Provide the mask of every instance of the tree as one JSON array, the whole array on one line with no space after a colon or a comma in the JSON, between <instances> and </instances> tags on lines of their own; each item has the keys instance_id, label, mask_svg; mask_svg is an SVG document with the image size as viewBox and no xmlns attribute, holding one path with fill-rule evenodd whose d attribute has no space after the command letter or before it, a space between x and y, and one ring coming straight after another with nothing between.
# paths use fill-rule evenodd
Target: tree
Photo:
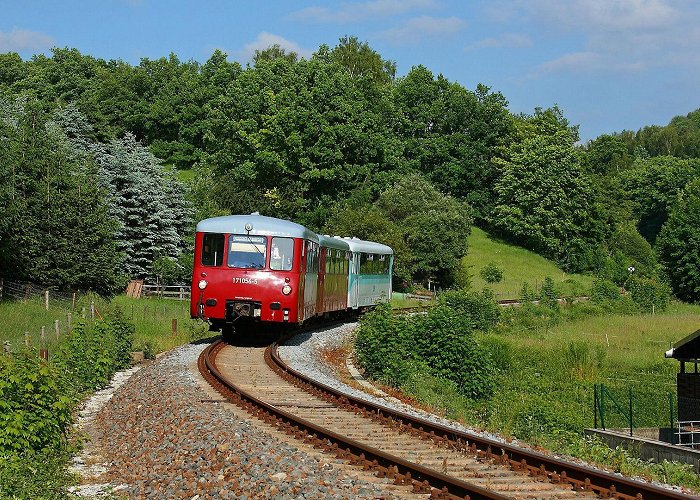
<instances>
[{"instance_id":1,"label":"tree","mask_svg":"<svg viewBox=\"0 0 700 500\"><path fill-rule=\"evenodd\" d=\"M670 208L676 202L678 194L686 185L689 181L700 174L700 159L683 159L667 156L644 159L638 159L629 170L625 171L619 178L619 183L625 197L630 203L632 207L632 212L638 219L638 228L640 233L653 245L661 228L667 219Z\"/></svg>"},{"instance_id":2,"label":"tree","mask_svg":"<svg viewBox=\"0 0 700 500\"><path fill-rule=\"evenodd\" d=\"M367 42L360 42L358 38L353 36L350 37L346 36L339 39L338 45L330 51L330 60L339 64L346 69L353 78L360 78L365 77L378 84L388 84L394 79L396 71L396 64L394 61L384 60L379 53L373 50Z\"/></svg>"},{"instance_id":3,"label":"tree","mask_svg":"<svg viewBox=\"0 0 700 500\"><path fill-rule=\"evenodd\" d=\"M37 101L16 101L12 105L3 102L0 132L0 163L5 170L0 179L0 193L5 209L0 217L0 267L6 277L29 280L65 288L93 289L101 293L111 293L122 284L117 270L121 257L114 244L115 221L109 216L104 192L95 182L96 168L86 152L78 155L62 126L68 130L80 128L81 123L68 121L70 113L50 119Z\"/></svg>"},{"instance_id":4,"label":"tree","mask_svg":"<svg viewBox=\"0 0 700 500\"><path fill-rule=\"evenodd\" d=\"M286 60L291 63L297 62L298 58L298 54L292 50L288 52L278 44L274 44L263 50L256 49L253 58L254 65L256 65L262 61L269 61L281 58Z\"/></svg>"},{"instance_id":5,"label":"tree","mask_svg":"<svg viewBox=\"0 0 700 500\"><path fill-rule=\"evenodd\" d=\"M688 184L678 196L677 201L659 234L657 241L657 246L661 261L665 267L675 294L681 299L694 302L700 302L700 180L696 179Z\"/></svg>"},{"instance_id":6,"label":"tree","mask_svg":"<svg viewBox=\"0 0 700 500\"><path fill-rule=\"evenodd\" d=\"M393 104L397 115L395 132L403 144L403 155L409 167L422 173L440 190L467 202L473 207L477 218L482 219L490 212L493 202L493 187L495 172L491 160L497 148L507 143L512 131L512 121L506 108L507 102L500 93L491 93L485 85L479 85L475 92L468 91L460 85L449 81L440 74L436 79L429 70L421 65L411 69L407 76L397 82L393 90Z\"/></svg>"},{"instance_id":7,"label":"tree","mask_svg":"<svg viewBox=\"0 0 700 500\"><path fill-rule=\"evenodd\" d=\"M100 182L110 193L110 214L120 223L116 235L117 248L127 256L122 268L124 273L131 277L143 277L151 275L153 262L160 257L169 257L176 259L184 247L183 233L189 225L189 211L182 194L182 187L151 153L130 134L126 134L123 139L115 139L97 148L95 155L100 168Z\"/></svg>"},{"instance_id":8,"label":"tree","mask_svg":"<svg viewBox=\"0 0 700 500\"><path fill-rule=\"evenodd\" d=\"M574 144L578 134L555 112L539 112L531 119L525 120L521 125L522 139L512 144L504 150L503 157L494 160L501 173L495 187L496 205L489 222L497 231L514 242L557 260L568 270L577 271L593 267L593 253L605 236L602 208L596 201L596 196L590 181L583 172L581 153Z\"/></svg>"},{"instance_id":9,"label":"tree","mask_svg":"<svg viewBox=\"0 0 700 500\"><path fill-rule=\"evenodd\" d=\"M416 174L404 176L381 193L376 205L386 216L400 228L411 255L408 267L414 280L421 281L434 277L444 288L451 285L461 261L467 250L467 238L471 230L471 212L468 206L449 196L441 193L428 181Z\"/></svg>"},{"instance_id":10,"label":"tree","mask_svg":"<svg viewBox=\"0 0 700 500\"><path fill-rule=\"evenodd\" d=\"M630 167L634 159L629 153L627 145L621 136L604 134L586 144L587 160L588 167L590 171L600 175L605 175L609 173L618 173Z\"/></svg>"}]
</instances>

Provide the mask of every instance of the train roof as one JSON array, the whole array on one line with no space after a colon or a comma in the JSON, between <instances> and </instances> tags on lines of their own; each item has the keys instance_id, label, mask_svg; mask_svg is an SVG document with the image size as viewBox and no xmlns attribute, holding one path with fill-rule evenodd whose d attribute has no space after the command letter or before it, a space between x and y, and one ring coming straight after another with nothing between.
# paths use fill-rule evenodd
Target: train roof
<instances>
[{"instance_id":1,"label":"train roof","mask_svg":"<svg viewBox=\"0 0 700 500\"><path fill-rule=\"evenodd\" d=\"M355 237L351 238L346 237L342 239L348 243L352 252L371 253L376 254L393 255L393 249L386 245L380 243L362 240Z\"/></svg>"},{"instance_id":2,"label":"train roof","mask_svg":"<svg viewBox=\"0 0 700 500\"><path fill-rule=\"evenodd\" d=\"M350 249L349 243L345 240L339 237L333 237L326 235L318 235L319 240L319 244L324 247L337 249L349 251Z\"/></svg>"},{"instance_id":3,"label":"train roof","mask_svg":"<svg viewBox=\"0 0 700 500\"><path fill-rule=\"evenodd\" d=\"M240 234L247 234L261 236L270 235L297 238L303 238L317 242L319 241L318 235L304 226L296 223L280 219L260 215L256 212L249 215L232 215L216 217L203 220L198 223L196 227L196 232ZM248 223L251 227L250 232L245 228Z\"/></svg>"}]
</instances>

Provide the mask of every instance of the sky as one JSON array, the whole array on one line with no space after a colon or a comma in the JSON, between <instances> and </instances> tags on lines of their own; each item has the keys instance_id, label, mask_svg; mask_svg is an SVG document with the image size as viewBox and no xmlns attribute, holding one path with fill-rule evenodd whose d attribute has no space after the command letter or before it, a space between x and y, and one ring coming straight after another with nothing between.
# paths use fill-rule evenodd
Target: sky
<instances>
[{"instance_id":1,"label":"sky","mask_svg":"<svg viewBox=\"0 0 700 500\"><path fill-rule=\"evenodd\" d=\"M472 90L481 82L505 96L513 113L532 113L535 107L559 106L571 123L579 125L583 142L604 133L665 124L675 115L684 115L700 107L700 0L382 0L344 1L106 0L74 1L0 0L0 53L17 52L26 60L39 53L50 55L52 47L69 47L102 59L119 59L135 65L143 58L155 59L174 53L182 60L206 61L215 49L222 49L231 59L247 64L256 50L277 44L308 59L322 43L334 47L342 36L358 36L386 59L395 61L399 78L419 64Z\"/></svg>"}]
</instances>

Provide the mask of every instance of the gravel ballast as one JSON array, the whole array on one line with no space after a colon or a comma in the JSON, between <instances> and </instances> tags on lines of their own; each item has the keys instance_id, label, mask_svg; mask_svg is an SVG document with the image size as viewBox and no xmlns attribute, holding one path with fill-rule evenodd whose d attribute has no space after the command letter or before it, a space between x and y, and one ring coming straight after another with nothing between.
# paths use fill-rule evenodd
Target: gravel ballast
<instances>
[{"instance_id":1,"label":"gravel ballast","mask_svg":"<svg viewBox=\"0 0 700 500\"><path fill-rule=\"evenodd\" d=\"M231 410L232 406L206 391L195 378L191 368L206 345L189 345L178 348L132 375L129 383L118 389L95 417L91 432L93 446L98 449L107 471L94 481L118 486L116 494L132 497L161 498L374 498L386 495L380 485L372 484L347 474L329 460L311 456L263 431L249 419L237 417Z\"/></svg>"},{"instance_id":2,"label":"gravel ballast","mask_svg":"<svg viewBox=\"0 0 700 500\"><path fill-rule=\"evenodd\" d=\"M501 436L467 427L455 422L421 410L405 404L390 396L376 396L350 386L338 380L335 369L322 361L320 355L323 351L335 349L343 346L359 324L355 321L339 325L321 328L311 333L305 333L295 336L279 348L280 357L292 368L309 377L346 394L360 398L399 411L459 430L495 440L501 442L506 442Z\"/></svg>"}]
</instances>

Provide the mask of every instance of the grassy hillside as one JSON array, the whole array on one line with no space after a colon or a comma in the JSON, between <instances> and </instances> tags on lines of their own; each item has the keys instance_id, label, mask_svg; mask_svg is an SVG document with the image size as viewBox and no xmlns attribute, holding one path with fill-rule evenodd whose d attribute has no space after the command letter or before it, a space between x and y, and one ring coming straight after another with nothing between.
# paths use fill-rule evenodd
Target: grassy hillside
<instances>
[{"instance_id":1,"label":"grassy hillside","mask_svg":"<svg viewBox=\"0 0 700 500\"><path fill-rule=\"evenodd\" d=\"M482 230L473 226L471 235L468 240L469 247L468 254L463 260L463 265L466 266L471 277L472 288L478 290L488 286L494 291L499 299L518 298L524 282L529 283L533 290L539 290L545 277L550 276L555 282L559 291L563 295L578 295L584 293L589 288L593 281L592 277L579 274L567 274L553 262L531 251L501 241L490 236ZM499 283L488 284L479 274L482 268L492 262L503 271L503 280Z\"/></svg>"}]
</instances>

